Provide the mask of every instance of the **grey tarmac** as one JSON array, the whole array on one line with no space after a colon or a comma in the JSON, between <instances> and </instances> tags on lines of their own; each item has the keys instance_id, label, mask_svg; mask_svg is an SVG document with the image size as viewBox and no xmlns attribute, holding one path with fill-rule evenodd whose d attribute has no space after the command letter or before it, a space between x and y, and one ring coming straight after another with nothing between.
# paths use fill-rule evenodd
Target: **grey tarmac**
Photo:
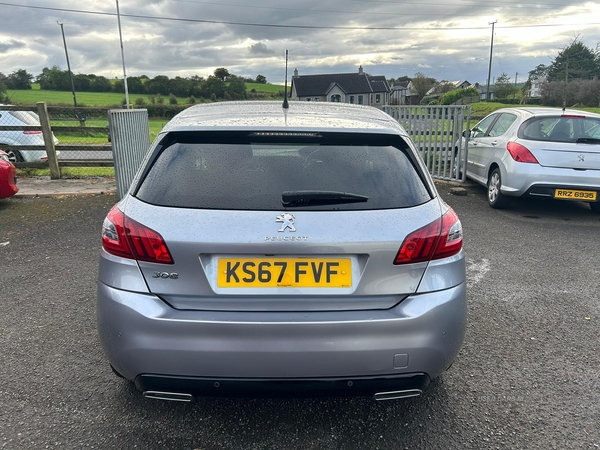
<instances>
[{"instance_id":1,"label":"grey tarmac","mask_svg":"<svg viewBox=\"0 0 600 450\"><path fill-rule=\"evenodd\" d=\"M0 202L0 449L373 449L600 449L600 263L600 216L594 215L586 204L563 201L518 201L506 212L488 208L483 187L467 185L467 195L450 195L450 185L439 184L440 193L462 218L468 262L469 298L469 323L465 344L451 369L431 384L422 397L378 403L369 399L203 399L193 404L167 403L143 398L133 387L111 373L96 336L95 295L101 221L116 199L115 194L60 195L54 198L11 198Z\"/></svg>"}]
</instances>

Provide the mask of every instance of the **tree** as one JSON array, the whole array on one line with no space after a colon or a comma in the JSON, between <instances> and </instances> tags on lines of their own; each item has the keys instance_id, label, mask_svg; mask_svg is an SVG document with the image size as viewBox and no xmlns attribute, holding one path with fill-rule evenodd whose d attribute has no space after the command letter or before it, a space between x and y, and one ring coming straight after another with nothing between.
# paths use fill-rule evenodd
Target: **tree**
<instances>
[{"instance_id":1,"label":"tree","mask_svg":"<svg viewBox=\"0 0 600 450\"><path fill-rule=\"evenodd\" d=\"M230 80L228 87L227 85L226 91L229 95L231 99L246 99L246 87L245 83L241 77L235 77Z\"/></svg>"},{"instance_id":2,"label":"tree","mask_svg":"<svg viewBox=\"0 0 600 450\"><path fill-rule=\"evenodd\" d=\"M5 100L7 88L5 84L0 82L0 103L4 103L4 98ZM0 75L2 75L1 72Z\"/></svg>"},{"instance_id":3,"label":"tree","mask_svg":"<svg viewBox=\"0 0 600 450\"><path fill-rule=\"evenodd\" d=\"M71 87L68 72L60 70L56 65L51 68L44 67L41 73L35 78L40 85L40 89L45 90L70 91Z\"/></svg>"},{"instance_id":4,"label":"tree","mask_svg":"<svg viewBox=\"0 0 600 450\"><path fill-rule=\"evenodd\" d=\"M449 105L454 104L460 100L464 98L477 98L478 102L480 96L479 91L473 87L467 88L455 89L445 93L440 99L439 104L442 105Z\"/></svg>"},{"instance_id":5,"label":"tree","mask_svg":"<svg viewBox=\"0 0 600 450\"><path fill-rule=\"evenodd\" d=\"M86 75L82 74L78 74L74 76L74 86L76 91L79 92L86 92L90 91L91 82L90 78Z\"/></svg>"},{"instance_id":6,"label":"tree","mask_svg":"<svg viewBox=\"0 0 600 450\"><path fill-rule=\"evenodd\" d=\"M428 77L424 74L420 72L417 72L414 77L411 81L413 88L416 90L419 97L419 100L423 98L426 94L433 86L436 80Z\"/></svg>"},{"instance_id":7,"label":"tree","mask_svg":"<svg viewBox=\"0 0 600 450\"><path fill-rule=\"evenodd\" d=\"M554 59L548 70L548 81L564 81L568 82L575 79L591 79L596 76L600 76L600 54L584 45L577 37L569 45L562 49Z\"/></svg>"},{"instance_id":8,"label":"tree","mask_svg":"<svg viewBox=\"0 0 600 450\"><path fill-rule=\"evenodd\" d=\"M600 102L600 81L595 80L574 80L568 83L564 81L555 81L543 83L541 87L541 100L544 105L555 106L567 106L579 104L579 105L597 107Z\"/></svg>"},{"instance_id":9,"label":"tree","mask_svg":"<svg viewBox=\"0 0 600 450\"><path fill-rule=\"evenodd\" d=\"M456 86L452 83L446 80L443 80L436 85L435 84L434 94L438 95L442 95L446 93L456 89Z\"/></svg>"},{"instance_id":10,"label":"tree","mask_svg":"<svg viewBox=\"0 0 600 450\"><path fill-rule=\"evenodd\" d=\"M8 76L6 82L7 87L11 89L31 89L31 82L33 81L34 77L25 70L23 69L19 69Z\"/></svg>"},{"instance_id":11,"label":"tree","mask_svg":"<svg viewBox=\"0 0 600 450\"><path fill-rule=\"evenodd\" d=\"M213 94L215 99L220 98L224 98L225 91L226 87L225 83L220 79L214 76L209 76L203 84L201 89L202 97L207 98L213 98Z\"/></svg>"},{"instance_id":12,"label":"tree","mask_svg":"<svg viewBox=\"0 0 600 450\"><path fill-rule=\"evenodd\" d=\"M112 85L106 77L102 76L95 76L88 75L90 78L90 91L95 92L110 92L112 89Z\"/></svg>"},{"instance_id":13,"label":"tree","mask_svg":"<svg viewBox=\"0 0 600 450\"><path fill-rule=\"evenodd\" d=\"M258 83L263 84L267 84L267 78L264 76L260 74L258 75L257 75L255 80L257 84Z\"/></svg>"},{"instance_id":14,"label":"tree","mask_svg":"<svg viewBox=\"0 0 600 450\"><path fill-rule=\"evenodd\" d=\"M167 76L163 75L159 75L147 81L144 84L146 91L150 94L156 94L167 95L171 92L170 85L170 80Z\"/></svg>"},{"instance_id":15,"label":"tree","mask_svg":"<svg viewBox=\"0 0 600 450\"><path fill-rule=\"evenodd\" d=\"M510 78L506 73L502 73L501 76L496 79L495 86L495 97L502 99L508 98L514 94L516 89L512 83L511 84Z\"/></svg>"},{"instance_id":16,"label":"tree","mask_svg":"<svg viewBox=\"0 0 600 450\"><path fill-rule=\"evenodd\" d=\"M226 81L228 77L232 76L231 75L226 68L216 68L214 72L214 77L222 81Z\"/></svg>"},{"instance_id":17,"label":"tree","mask_svg":"<svg viewBox=\"0 0 600 450\"><path fill-rule=\"evenodd\" d=\"M528 78L523 87L522 88L522 92L524 96L528 95L532 87L532 82L538 80L538 81L544 79L547 75L549 67L543 64L539 64L536 68L528 72Z\"/></svg>"}]
</instances>

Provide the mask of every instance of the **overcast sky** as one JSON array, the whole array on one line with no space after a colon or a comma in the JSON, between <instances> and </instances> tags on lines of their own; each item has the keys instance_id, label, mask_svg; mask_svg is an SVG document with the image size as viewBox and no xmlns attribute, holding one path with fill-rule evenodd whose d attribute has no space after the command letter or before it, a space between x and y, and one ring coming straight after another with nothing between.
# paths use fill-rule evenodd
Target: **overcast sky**
<instances>
[{"instance_id":1,"label":"overcast sky","mask_svg":"<svg viewBox=\"0 0 600 450\"><path fill-rule=\"evenodd\" d=\"M395 78L420 72L439 80L464 80L486 83L488 71L492 22L496 20L493 51L492 79L506 72L513 80L518 71L518 81L525 81L528 72L539 64L550 64L553 57L576 37L593 50L600 41L600 2L568 0L497 0L490 2L467 0L436 1L364 0L298 0L294 1L260 0L119 0L127 75L208 76L218 67L225 67L232 73L253 78L262 73L272 83L284 83L284 50L289 49L289 74L296 68L303 74L355 72L361 64L369 74ZM115 0L98 0L11 0L0 3L0 72L7 74L22 68L37 76L45 66L67 68L59 21L64 25L71 67L74 73L92 73L113 78L123 76Z\"/></svg>"}]
</instances>

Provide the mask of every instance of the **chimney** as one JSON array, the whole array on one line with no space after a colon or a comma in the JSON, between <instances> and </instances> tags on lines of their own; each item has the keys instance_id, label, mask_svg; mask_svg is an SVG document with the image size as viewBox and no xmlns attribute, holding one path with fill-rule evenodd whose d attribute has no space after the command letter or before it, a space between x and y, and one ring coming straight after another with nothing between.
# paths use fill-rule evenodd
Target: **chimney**
<instances>
[{"instance_id":1,"label":"chimney","mask_svg":"<svg viewBox=\"0 0 600 450\"><path fill-rule=\"evenodd\" d=\"M294 73L295 74L292 76L297 77L299 76L298 70L299 69L295 68Z\"/></svg>"},{"instance_id":2,"label":"chimney","mask_svg":"<svg viewBox=\"0 0 600 450\"><path fill-rule=\"evenodd\" d=\"M362 65L360 66L359 67L358 72L359 74L363 74L364 73Z\"/></svg>"}]
</instances>

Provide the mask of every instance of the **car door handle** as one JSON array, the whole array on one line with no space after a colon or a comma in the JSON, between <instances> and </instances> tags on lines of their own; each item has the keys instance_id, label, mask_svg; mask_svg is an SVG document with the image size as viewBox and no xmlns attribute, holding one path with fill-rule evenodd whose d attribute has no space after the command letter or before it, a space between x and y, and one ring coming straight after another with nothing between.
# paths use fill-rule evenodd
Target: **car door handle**
<instances>
[{"instance_id":1,"label":"car door handle","mask_svg":"<svg viewBox=\"0 0 600 450\"><path fill-rule=\"evenodd\" d=\"M475 146L479 145L478 144L478 142L476 141L470 141L469 144Z\"/></svg>"},{"instance_id":2,"label":"car door handle","mask_svg":"<svg viewBox=\"0 0 600 450\"><path fill-rule=\"evenodd\" d=\"M497 145L497 141L495 141L491 142L492 147L493 146L496 146Z\"/></svg>"}]
</instances>

